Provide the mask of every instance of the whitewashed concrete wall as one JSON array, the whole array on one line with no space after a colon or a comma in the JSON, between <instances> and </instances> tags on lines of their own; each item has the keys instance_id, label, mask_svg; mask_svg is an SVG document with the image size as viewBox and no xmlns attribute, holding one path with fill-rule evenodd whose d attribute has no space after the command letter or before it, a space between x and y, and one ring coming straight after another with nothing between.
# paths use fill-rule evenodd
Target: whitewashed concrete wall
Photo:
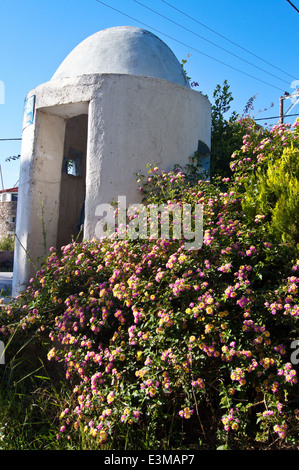
<instances>
[{"instance_id":1,"label":"whitewashed concrete wall","mask_svg":"<svg viewBox=\"0 0 299 470\"><path fill-rule=\"evenodd\" d=\"M107 76L95 99L91 101L89 111L89 145L88 154L85 237L91 239L94 235L94 216L96 206L101 203L107 203L121 195L126 195L128 203L139 202L140 196L137 191L136 176L137 171L145 172L147 163L154 163L164 170L171 170L176 163L184 164L188 162L188 157L193 155L197 148L199 138L210 146L210 103L204 96L197 92L164 80L122 75L117 77Z\"/></svg>"},{"instance_id":2,"label":"whitewashed concrete wall","mask_svg":"<svg viewBox=\"0 0 299 470\"><path fill-rule=\"evenodd\" d=\"M46 250L56 242L56 229L57 225L59 196L61 172L61 163L57 157L62 155L64 139L64 119L41 111L37 111L35 124L26 128L23 133L22 143L19 188L16 231L14 277L13 285L20 288L19 284L26 283L35 271L44 255ZM43 231L43 222L45 225L47 241L45 247L45 239Z\"/></svg>"}]
</instances>

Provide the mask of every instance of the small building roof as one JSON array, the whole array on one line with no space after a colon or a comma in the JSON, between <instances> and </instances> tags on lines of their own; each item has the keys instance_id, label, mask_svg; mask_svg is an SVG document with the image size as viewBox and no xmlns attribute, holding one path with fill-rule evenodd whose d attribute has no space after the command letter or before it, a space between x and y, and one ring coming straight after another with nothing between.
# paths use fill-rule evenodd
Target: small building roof
<instances>
[{"instance_id":1,"label":"small building roof","mask_svg":"<svg viewBox=\"0 0 299 470\"><path fill-rule=\"evenodd\" d=\"M11 192L17 193L18 191L18 187L13 187L15 188L12 188L0 190L0 194L3 193L13 193Z\"/></svg>"},{"instance_id":2,"label":"small building roof","mask_svg":"<svg viewBox=\"0 0 299 470\"><path fill-rule=\"evenodd\" d=\"M106 29L98 32L90 36L73 49L59 67L53 76L52 80L74 77L90 74L124 74L162 78L189 88L190 86L182 67L175 55L167 45L155 35L148 31L136 27L126 26L120 26Z\"/></svg>"}]
</instances>

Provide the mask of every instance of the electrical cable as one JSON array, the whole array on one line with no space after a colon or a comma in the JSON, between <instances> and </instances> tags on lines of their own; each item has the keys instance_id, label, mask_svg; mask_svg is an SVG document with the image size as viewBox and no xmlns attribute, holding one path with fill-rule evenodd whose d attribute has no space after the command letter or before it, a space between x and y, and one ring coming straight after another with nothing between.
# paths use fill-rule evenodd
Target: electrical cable
<instances>
[{"instance_id":1,"label":"electrical cable","mask_svg":"<svg viewBox=\"0 0 299 470\"><path fill-rule=\"evenodd\" d=\"M203 52L183 42L176 39L171 36L156 29L137 19L107 4L100 0L95 1L117 12L138 23L143 25L152 30L157 32L162 35L167 37L172 40L190 49L194 50L194 51L228 67L253 79L263 83L284 93L283 89L278 87L265 81L243 71L222 61Z\"/></svg>"},{"instance_id":2,"label":"electrical cable","mask_svg":"<svg viewBox=\"0 0 299 470\"><path fill-rule=\"evenodd\" d=\"M255 54L233 41L221 34L209 27L204 24L181 10L175 7L166 1L164 0L160 0L164 3L175 10L207 29L222 38L239 48L256 58L260 60L283 73L287 75L293 79L297 79L294 76L281 69Z\"/></svg>"},{"instance_id":3,"label":"electrical cable","mask_svg":"<svg viewBox=\"0 0 299 470\"><path fill-rule=\"evenodd\" d=\"M252 66L258 69L267 74L268 74L277 79L280 80L289 85L289 82L273 74L243 58L235 54L228 50L213 42L204 37L189 29L160 13L145 5L137 0L132 0L136 3L140 5L163 18L191 33L195 35L201 39L226 52L227 53Z\"/></svg>"},{"instance_id":4,"label":"electrical cable","mask_svg":"<svg viewBox=\"0 0 299 470\"><path fill-rule=\"evenodd\" d=\"M299 11L297 7L289 0L286 1L299 13Z\"/></svg>"},{"instance_id":5,"label":"electrical cable","mask_svg":"<svg viewBox=\"0 0 299 470\"><path fill-rule=\"evenodd\" d=\"M279 116L272 116L274 117L258 118L259 119L254 118L255 121L262 121L260 120L266 121L270 119L277 119L281 117ZM291 114L289 115L285 115L282 117L286 118L290 117L299 116L299 114Z\"/></svg>"}]
</instances>

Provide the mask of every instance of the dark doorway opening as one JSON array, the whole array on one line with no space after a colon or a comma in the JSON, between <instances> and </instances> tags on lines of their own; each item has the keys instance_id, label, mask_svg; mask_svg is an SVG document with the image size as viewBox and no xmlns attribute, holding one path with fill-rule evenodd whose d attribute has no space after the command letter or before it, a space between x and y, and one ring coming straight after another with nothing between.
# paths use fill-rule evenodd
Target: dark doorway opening
<instances>
[{"instance_id":1,"label":"dark doorway opening","mask_svg":"<svg viewBox=\"0 0 299 470\"><path fill-rule=\"evenodd\" d=\"M60 192L59 213L57 237L57 249L75 240L81 241L83 236L84 213L84 209L86 189L86 157L87 145L88 123L88 114L82 114L68 119L66 124L64 148Z\"/></svg>"}]
</instances>

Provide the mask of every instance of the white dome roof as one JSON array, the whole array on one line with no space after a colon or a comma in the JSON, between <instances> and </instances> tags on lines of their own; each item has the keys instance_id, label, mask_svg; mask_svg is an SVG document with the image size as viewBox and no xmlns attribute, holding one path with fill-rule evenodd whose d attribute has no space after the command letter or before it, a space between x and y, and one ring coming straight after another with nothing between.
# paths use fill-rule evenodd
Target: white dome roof
<instances>
[{"instance_id":1,"label":"white dome roof","mask_svg":"<svg viewBox=\"0 0 299 470\"><path fill-rule=\"evenodd\" d=\"M181 65L169 47L155 35L145 30L135 27L124 26L120 27L114 27L100 31L92 35L80 43L66 58L62 63L53 76L51 80L81 76L87 74L96 74L107 73L126 74L161 78L188 87L189 85Z\"/></svg>"}]
</instances>

